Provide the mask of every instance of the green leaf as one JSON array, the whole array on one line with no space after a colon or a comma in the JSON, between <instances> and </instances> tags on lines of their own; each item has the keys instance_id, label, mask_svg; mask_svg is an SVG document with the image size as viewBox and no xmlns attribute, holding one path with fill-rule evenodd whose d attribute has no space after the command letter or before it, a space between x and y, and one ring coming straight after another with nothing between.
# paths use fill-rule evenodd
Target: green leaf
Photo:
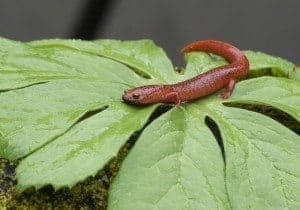
<instances>
[{"instance_id":1,"label":"green leaf","mask_svg":"<svg viewBox=\"0 0 300 210\"><path fill-rule=\"evenodd\" d=\"M27 45L11 41L4 39L0 39L0 43L4 45L3 49L0 49L0 53L3 52L0 64L1 76L0 90L7 90L28 86L34 84L56 80L67 79L79 79L86 80L114 82L126 84L129 86L133 86L146 83L145 79L134 73L130 67L126 66L107 58L97 56L96 53L80 51L68 48L54 47L45 47L39 46L36 49ZM18 45L21 50L16 51L15 48L8 47Z\"/></svg>"},{"instance_id":2,"label":"green leaf","mask_svg":"<svg viewBox=\"0 0 300 210\"><path fill-rule=\"evenodd\" d=\"M300 137L277 122L257 113L235 108L228 108L222 107L222 112L214 112L213 116L220 127L225 145L226 157L226 180L228 193L232 208L237 209L300 209L300 204L299 194L300 190L300 168L299 164L300 156L299 149L300 151Z\"/></svg>"},{"instance_id":3,"label":"green leaf","mask_svg":"<svg viewBox=\"0 0 300 210\"><path fill-rule=\"evenodd\" d=\"M18 189L23 190L31 186L35 186L38 189L45 185L45 183L50 183L57 189L63 186L71 187L79 181L84 179L89 176L94 175L112 158L116 156L119 150L133 132L143 125L153 107L146 108L145 110L138 110L119 103L112 103L107 109L87 119L80 122L73 127L66 133L23 160L17 169L17 177L19 182Z\"/></svg>"},{"instance_id":4,"label":"green leaf","mask_svg":"<svg viewBox=\"0 0 300 210\"><path fill-rule=\"evenodd\" d=\"M300 159L299 151L300 147L300 137L271 118L247 110L224 106L220 100L215 95L199 101L171 111L146 128L143 134L123 163L120 171L111 188L109 203L109 209L172 209L176 208L181 209L262 209L287 208L296 209L300 207L300 168L297 163ZM278 97L273 99L271 95L255 99L260 104L271 98L270 105L276 104L278 108L295 110L299 109L300 93L299 83L287 79L268 77L263 77L239 82L233 97L227 101L253 102L250 96L255 95L257 91L252 84L261 84L264 80L264 86L281 90ZM218 124L224 143L226 165L223 164L221 151L204 121L207 115ZM285 107L283 98L289 98L293 93L296 97L297 103ZM247 94L242 90L248 90Z\"/></svg>"},{"instance_id":5,"label":"green leaf","mask_svg":"<svg viewBox=\"0 0 300 210\"><path fill-rule=\"evenodd\" d=\"M118 100L120 94L126 86L117 85L114 83L105 83L75 80L56 80L58 81L33 86L23 89L5 92L0 95L1 101L3 101L0 105L1 112L0 116L1 122L1 128L4 138L0 141L1 152L1 156L10 159L15 159L23 157L64 133L81 117L88 111L98 109L110 104L114 101Z\"/></svg>"},{"instance_id":6,"label":"green leaf","mask_svg":"<svg viewBox=\"0 0 300 210\"><path fill-rule=\"evenodd\" d=\"M17 188L22 191L32 186L38 189L50 183L56 189L72 186L88 177L93 176L115 156L133 132L142 128L158 105L139 107L124 104L120 98L124 90L141 85L173 83L184 80L215 67L226 64L223 58L205 53L197 52L190 53L185 56L187 64L184 74L177 74L165 53L150 40L129 41L105 40L90 41L74 40L46 40L22 43L0 38L0 156L13 160L21 159L16 171L18 183ZM278 122L265 115L232 106L237 103L255 106L266 105L280 110L286 113L299 123L300 119L300 96L299 67L285 60L257 52L245 51L250 63L250 76L237 84L232 96L225 101L218 98L216 94L173 108L149 124L145 129L123 163L119 172L110 188L108 209L300 209L300 183L299 154L300 140L298 135ZM208 121L214 122L217 127L212 126Z\"/></svg>"},{"instance_id":7,"label":"green leaf","mask_svg":"<svg viewBox=\"0 0 300 210\"><path fill-rule=\"evenodd\" d=\"M191 106L184 108L178 108L174 109L162 116L148 127L145 130L139 140L123 163L119 174L115 180L110 191L109 204L109 209L220 209L229 207L229 202L226 193L224 178L224 164L220 149L211 132L205 124L204 119L203 110Z\"/></svg>"},{"instance_id":8,"label":"green leaf","mask_svg":"<svg viewBox=\"0 0 300 210\"><path fill-rule=\"evenodd\" d=\"M165 82L176 81L176 77L173 70L173 67L170 61L166 56L162 49L155 46L153 41L149 40L129 41L107 40L99 40L95 42L91 42L79 40L61 40L58 39L54 40L46 40L31 42L31 46L40 47L44 47L51 48L59 46L59 47L68 48L106 57L120 62L129 66L141 75L145 77L150 77Z\"/></svg>"},{"instance_id":9,"label":"green leaf","mask_svg":"<svg viewBox=\"0 0 300 210\"><path fill-rule=\"evenodd\" d=\"M258 104L269 105L284 111L289 114L293 117L300 121L300 93L299 82L283 78L265 77L261 77L254 80L249 80L243 81L243 85L238 88L234 91L232 95L227 101L232 102L236 102L250 104Z\"/></svg>"},{"instance_id":10,"label":"green leaf","mask_svg":"<svg viewBox=\"0 0 300 210\"><path fill-rule=\"evenodd\" d=\"M192 77L202 73L210 69L226 64L226 62L223 58L215 56L202 52L190 52L192 53L185 54L185 59L187 62L186 70L185 74L187 78L190 77Z\"/></svg>"},{"instance_id":11,"label":"green leaf","mask_svg":"<svg viewBox=\"0 0 300 210\"><path fill-rule=\"evenodd\" d=\"M279 57L275 57L259 52L248 51L250 50L246 51L245 52L245 53L250 63L250 67L252 71L253 74L257 73L257 71L265 71L263 70L271 71L270 73L275 76L281 76L293 79L300 80L300 78L295 74L296 70L296 65Z\"/></svg>"}]
</instances>

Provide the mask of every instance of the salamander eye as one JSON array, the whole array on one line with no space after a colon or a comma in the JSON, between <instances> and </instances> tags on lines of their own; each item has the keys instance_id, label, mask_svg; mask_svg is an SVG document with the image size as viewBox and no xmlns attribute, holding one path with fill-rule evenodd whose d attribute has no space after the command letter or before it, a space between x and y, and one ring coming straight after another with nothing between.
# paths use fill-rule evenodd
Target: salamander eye
<instances>
[{"instance_id":1,"label":"salamander eye","mask_svg":"<svg viewBox=\"0 0 300 210\"><path fill-rule=\"evenodd\" d=\"M132 95L133 99L139 99L140 95L136 94L134 94Z\"/></svg>"}]
</instances>

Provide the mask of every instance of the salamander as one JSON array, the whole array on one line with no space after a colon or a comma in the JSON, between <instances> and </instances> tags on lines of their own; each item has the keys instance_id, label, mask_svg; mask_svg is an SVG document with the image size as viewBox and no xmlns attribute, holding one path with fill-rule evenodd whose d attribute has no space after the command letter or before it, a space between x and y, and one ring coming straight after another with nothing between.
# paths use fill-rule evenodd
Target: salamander
<instances>
[{"instance_id":1,"label":"salamander","mask_svg":"<svg viewBox=\"0 0 300 210\"><path fill-rule=\"evenodd\" d=\"M229 97L234 89L236 83L239 79L247 74L249 70L249 62L245 55L237 48L227 43L215 40L200 40L192 43L184 47L181 51L182 53L186 53L194 51L201 51L218 55L226 59L229 64L214 68L190 79L174 84L162 84L142 86L127 90L124 91L122 98L125 103L139 105L146 105L158 103L172 103L176 106L180 105L181 103L197 99L213 93L223 88L225 89L219 95L223 100Z\"/></svg>"}]
</instances>

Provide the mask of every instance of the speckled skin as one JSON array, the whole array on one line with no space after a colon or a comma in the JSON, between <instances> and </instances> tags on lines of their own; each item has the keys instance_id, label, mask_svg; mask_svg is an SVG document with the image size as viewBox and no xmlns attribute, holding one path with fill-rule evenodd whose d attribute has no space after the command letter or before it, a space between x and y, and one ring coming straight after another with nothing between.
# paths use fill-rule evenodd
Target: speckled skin
<instances>
[{"instance_id":1,"label":"speckled skin","mask_svg":"<svg viewBox=\"0 0 300 210\"><path fill-rule=\"evenodd\" d=\"M194 51L204 51L204 52L216 54L225 58L229 63L229 64L212 69L204 73L185 81L170 85L153 85L143 86L131 89L124 92L122 99L127 103L139 105L145 105L157 103L173 103L178 106L182 102L194 100L215 92L225 87L224 92L220 94L221 99L228 98L232 92L236 81L249 72L249 63L245 55L238 49L230 44L214 40L195 41L182 49L183 53Z\"/></svg>"}]
</instances>

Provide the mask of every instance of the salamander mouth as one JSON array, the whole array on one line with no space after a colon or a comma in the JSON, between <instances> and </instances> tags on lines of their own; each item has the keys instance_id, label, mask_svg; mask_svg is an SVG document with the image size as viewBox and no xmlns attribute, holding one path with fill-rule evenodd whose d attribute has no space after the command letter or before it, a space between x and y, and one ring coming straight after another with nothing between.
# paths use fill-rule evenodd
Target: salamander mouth
<instances>
[{"instance_id":1,"label":"salamander mouth","mask_svg":"<svg viewBox=\"0 0 300 210\"><path fill-rule=\"evenodd\" d=\"M123 94L122 99L124 102L125 103L130 105L141 106L148 105L147 103L143 103L142 101L135 99L131 97L129 97L125 95L125 97Z\"/></svg>"},{"instance_id":2,"label":"salamander mouth","mask_svg":"<svg viewBox=\"0 0 300 210\"><path fill-rule=\"evenodd\" d=\"M122 100L127 104L132 104L130 105L138 104L138 101L137 101L131 97L126 95L126 94L125 92L122 96Z\"/></svg>"}]
</instances>

